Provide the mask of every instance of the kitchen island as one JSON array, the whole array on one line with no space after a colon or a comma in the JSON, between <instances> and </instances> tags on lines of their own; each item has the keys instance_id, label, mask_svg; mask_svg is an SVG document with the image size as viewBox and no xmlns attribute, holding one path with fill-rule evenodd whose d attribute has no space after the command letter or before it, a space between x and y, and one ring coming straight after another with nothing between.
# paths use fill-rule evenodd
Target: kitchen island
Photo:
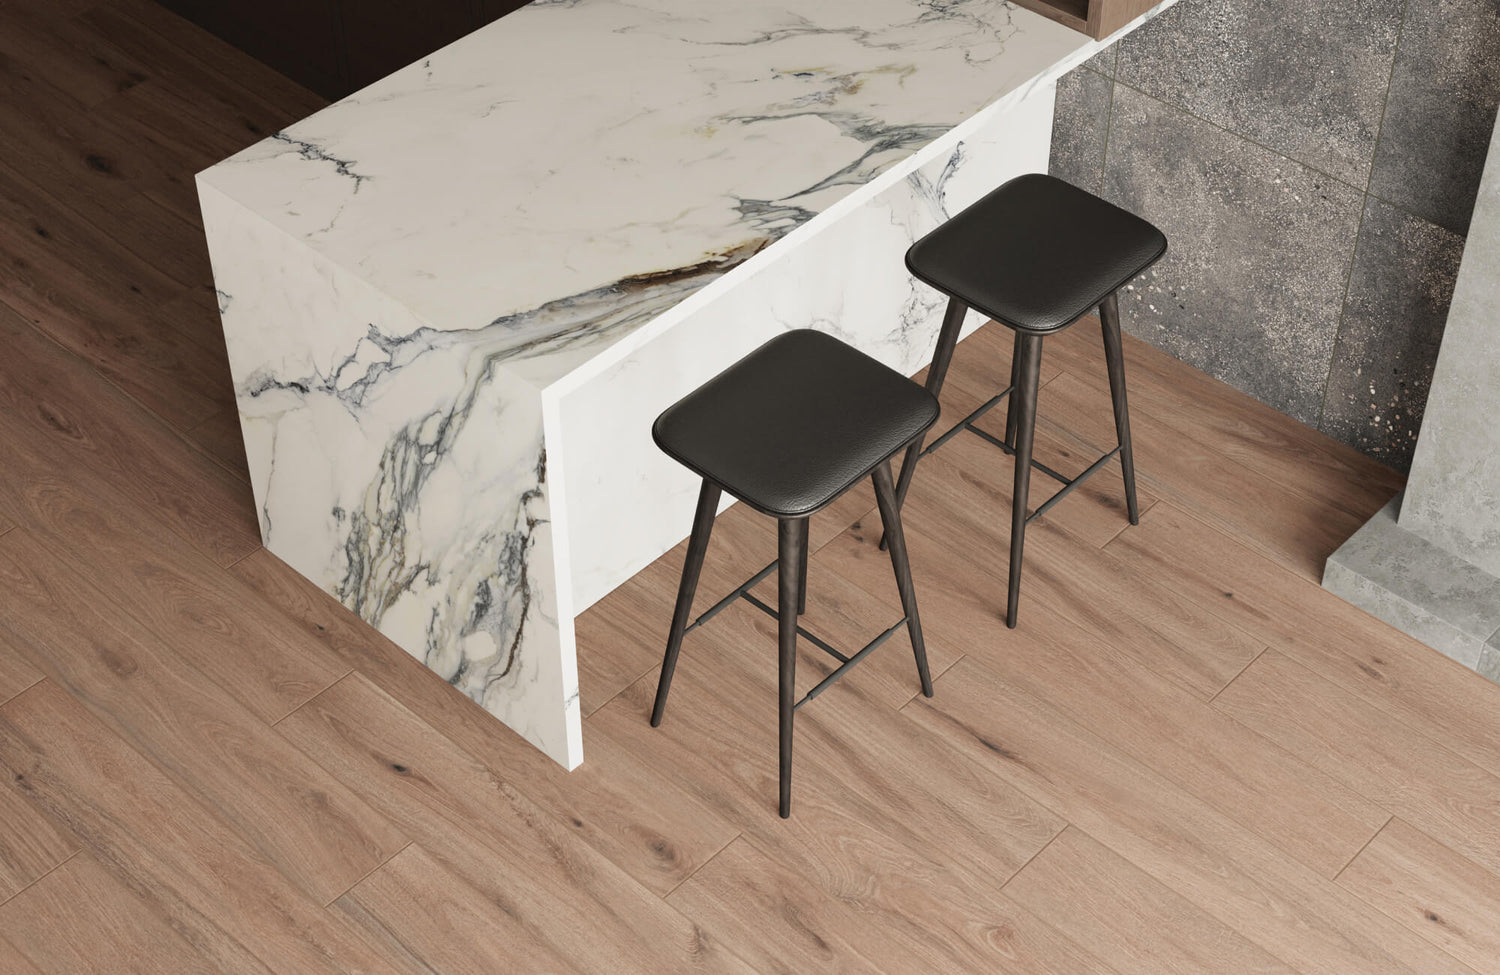
<instances>
[{"instance_id":1,"label":"kitchen island","mask_svg":"<svg viewBox=\"0 0 1500 975\"><path fill-rule=\"evenodd\" d=\"M808 325L830 332L910 375L930 358L944 301L907 275L901 256L911 241L1007 178L1047 168L1055 79L1106 45L1000 0L786 0L716 5L696 0L539 0L199 174L198 183L262 538L267 548L569 769L583 759L573 617L688 534L698 482L651 445L649 423L661 409L779 331Z\"/></svg>"}]
</instances>

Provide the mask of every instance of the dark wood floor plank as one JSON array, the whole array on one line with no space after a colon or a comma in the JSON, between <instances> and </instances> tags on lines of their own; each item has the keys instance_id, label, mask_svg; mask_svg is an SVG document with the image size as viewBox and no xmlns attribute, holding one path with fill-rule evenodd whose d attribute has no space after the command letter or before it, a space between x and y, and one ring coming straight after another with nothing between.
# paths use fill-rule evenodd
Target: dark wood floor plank
<instances>
[{"instance_id":1,"label":"dark wood floor plank","mask_svg":"<svg viewBox=\"0 0 1500 975\"><path fill-rule=\"evenodd\" d=\"M997 754L1005 777L1166 886L1181 893L1226 926L1299 971L1321 975L1360 973L1469 973L1466 968L1425 941L1390 924L1345 891L1053 709L994 675L978 660L964 658L939 679L935 700L917 699L902 711L926 732L947 737L977 761L993 763Z\"/></svg>"},{"instance_id":2,"label":"dark wood floor plank","mask_svg":"<svg viewBox=\"0 0 1500 975\"><path fill-rule=\"evenodd\" d=\"M337 777L410 834L423 833L423 850L494 903L501 903L528 934L581 972L745 971L741 963L591 847L578 835L520 794L502 769L488 768L358 674L351 675L278 723L279 733L309 750Z\"/></svg>"},{"instance_id":3,"label":"dark wood floor plank","mask_svg":"<svg viewBox=\"0 0 1500 975\"><path fill-rule=\"evenodd\" d=\"M453 874L414 844L339 899L337 907L362 927L387 955L400 960L404 970L452 975L489 975L494 972L567 973L576 971L565 957L534 938L510 913L509 904L492 900Z\"/></svg>"},{"instance_id":4,"label":"dark wood floor plank","mask_svg":"<svg viewBox=\"0 0 1500 975\"><path fill-rule=\"evenodd\" d=\"M0 782L0 903L4 903L76 853L80 847L70 835L33 809L25 800L26 782Z\"/></svg>"},{"instance_id":5,"label":"dark wood floor plank","mask_svg":"<svg viewBox=\"0 0 1500 975\"><path fill-rule=\"evenodd\" d=\"M8 353L0 363L0 424L13 448L8 458L11 477L30 476L30 470L63 469L73 480L108 486L101 498L144 511L220 564L230 564L259 547L259 531L246 485L211 461L111 385L101 382L83 363L0 308L0 337ZM7 512L12 520L24 524L25 518Z\"/></svg>"},{"instance_id":6,"label":"dark wood floor plank","mask_svg":"<svg viewBox=\"0 0 1500 975\"><path fill-rule=\"evenodd\" d=\"M193 950L171 927L169 920L159 915L85 853L71 859L0 908L0 926L15 945L44 971L106 975L158 975L164 971L186 975L214 975L226 971ZM268 975L266 968L257 964L234 970Z\"/></svg>"},{"instance_id":7,"label":"dark wood floor plank","mask_svg":"<svg viewBox=\"0 0 1500 975\"><path fill-rule=\"evenodd\" d=\"M23 654L20 646L4 633L0 631L0 706L44 677L43 675ZM6 532L0 531L1 538Z\"/></svg>"},{"instance_id":8,"label":"dark wood floor plank","mask_svg":"<svg viewBox=\"0 0 1500 975\"><path fill-rule=\"evenodd\" d=\"M1338 878L1340 883L1377 908L1480 972L1494 971L1500 956L1500 878L1399 818L1395 818Z\"/></svg>"},{"instance_id":9,"label":"dark wood floor plank","mask_svg":"<svg viewBox=\"0 0 1500 975\"><path fill-rule=\"evenodd\" d=\"M50 554L22 531L0 540L0 577L6 591L17 597L0 606L0 624L25 642L35 663L114 731L215 812L315 900L329 902L403 846L409 838L236 700L161 647L150 631L114 607L96 590L60 568Z\"/></svg>"},{"instance_id":10,"label":"dark wood floor plank","mask_svg":"<svg viewBox=\"0 0 1500 975\"><path fill-rule=\"evenodd\" d=\"M688 793L659 778L652 755L635 754L587 730L589 756L580 768L567 772L398 647L263 549L234 567L236 574L296 623L423 720L490 767L502 769L526 783L527 796L581 836L639 882L660 894L670 891L739 832Z\"/></svg>"},{"instance_id":11,"label":"dark wood floor plank","mask_svg":"<svg viewBox=\"0 0 1500 975\"><path fill-rule=\"evenodd\" d=\"M217 411L188 432L186 436L228 471L244 482L249 483L249 474L238 410L232 406Z\"/></svg>"},{"instance_id":12,"label":"dark wood floor plank","mask_svg":"<svg viewBox=\"0 0 1500 975\"><path fill-rule=\"evenodd\" d=\"M254 970L257 959L272 973L389 973L396 970L373 953L351 929L297 889L266 860L57 686L45 680L0 709L0 772L25 782L24 796L32 807L69 831L86 852L207 959L222 971Z\"/></svg>"},{"instance_id":13,"label":"dark wood floor plank","mask_svg":"<svg viewBox=\"0 0 1500 975\"><path fill-rule=\"evenodd\" d=\"M1276 651L1269 651L1234 681L1214 702L1216 707L1352 787L1423 832L1441 837L1462 855L1500 875L1500 778L1403 724L1390 720L1389 715Z\"/></svg>"},{"instance_id":14,"label":"dark wood floor plank","mask_svg":"<svg viewBox=\"0 0 1500 975\"><path fill-rule=\"evenodd\" d=\"M1384 810L1335 779L1218 712L1198 696L1100 640L1090 632L1043 607L1030 607L1023 625L1012 631L988 608L992 580L973 571L971 553L935 544L914 531L909 538L929 647L958 647L1012 684L1067 714L1076 722L1326 876L1333 876L1389 818ZM822 568L825 575L845 575L862 585L879 585L882 556L870 539L858 540L852 530L848 538L832 543L813 559L813 569ZM1080 599L1096 598L1083 588Z\"/></svg>"},{"instance_id":15,"label":"dark wood floor plank","mask_svg":"<svg viewBox=\"0 0 1500 975\"><path fill-rule=\"evenodd\" d=\"M0 4L0 52L12 65L62 91L84 108L92 107L147 79L149 70L146 65L111 47L99 32L79 23L75 15L59 10L56 4Z\"/></svg>"},{"instance_id":16,"label":"dark wood floor plank","mask_svg":"<svg viewBox=\"0 0 1500 975\"><path fill-rule=\"evenodd\" d=\"M1473 672L1308 581L1293 576L1233 538L1168 504L1153 510L1138 529L1123 535L1107 549L1142 575L1182 594L1355 694L1374 703L1395 718L1496 774L1500 774L1500 686L1478 677Z\"/></svg>"},{"instance_id":17,"label":"dark wood floor plank","mask_svg":"<svg viewBox=\"0 0 1500 975\"><path fill-rule=\"evenodd\" d=\"M1007 884L1004 892L1035 914L1049 919L1078 943L1088 945L1123 975L1188 975L1192 973L1235 973L1239 975L1294 975L1296 971L1216 920L1186 898L1154 880L1121 857L1077 829L1068 828Z\"/></svg>"}]
</instances>

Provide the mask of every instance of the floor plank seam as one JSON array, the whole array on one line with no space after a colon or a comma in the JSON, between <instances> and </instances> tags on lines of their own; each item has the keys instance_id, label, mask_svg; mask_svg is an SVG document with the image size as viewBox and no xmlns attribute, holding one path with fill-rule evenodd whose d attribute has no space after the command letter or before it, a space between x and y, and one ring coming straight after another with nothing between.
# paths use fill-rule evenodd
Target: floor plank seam
<instances>
[{"instance_id":1,"label":"floor plank seam","mask_svg":"<svg viewBox=\"0 0 1500 975\"><path fill-rule=\"evenodd\" d=\"M1379 836L1396 818L1395 814L1391 814L1387 819L1339 870L1330 878L1333 882L1337 882L1339 878Z\"/></svg>"},{"instance_id":2,"label":"floor plank seam","mask_svg":"<svg viewBox=\"0 0 1500 975\"><path fill-rule=\"evenodd\" d=\"M82 845L66 857L40 875L29 882L9 896L0 900L0 908L15 900L83 852Z\"/></svg>"},{"instance_id":3,"label":"floor plank seam","mask_svg":"<svg viewBox=\"0 0 1500 975\"><path fill-rule=\"evenodd\" d=\"M745 835L743 830L738 830L732 837L715 851L690 873L672 886L671 890L657 896L665 902L685 884L711 864L717 857ZM601 856L608 860L607 856L601 852ZM675 905L668 904L676 910Z\"/></svg>"},{"instance_id":4,"label":"floor plank seam","mask_svg":"<svg viewBox=\"0 0 1500 975\"><path fill-rule=\"evenodd\" d=\"M358 670L352 666L337 678L279 717L274 721L270 722L269 726L274 729L289 717L294 714L337 686L352 675Z\"/></svg>"},{"instance_id":5,"label":"floor plank seam","mask_svg":"<svg viewBox=\"0 0 1500 975\"><path fill-rule=\"evenodd\" d=\"M1072 823L1060 817L1064 825L1053 836L1019 866L997 889L1002 892L1029 866L1059 839L1065 833L1070 829L1077 829Z\"/></svg>"},{"instance_id":6,"label":"floor plank seam","mask_svg":"<svg viewBox=\"0 0 1500 975\"><path fill-rule=\"evenodd\" d=\"M408 840L404 845L365 873L337 895L322 906L326 910L330 909L341 899L416 843L416 838Z\"/></svg>"},{"instance_id":7,"label":"floor plank seam","mask_svg":"<svg viewBox=\"0 0 1500 975\"><path fill-rule=\"evenodd\" d=\"M1215 692L1213 696L1208 699L1207 703L1212 705L1223 692L1227 689L1257 661L1271 650L1271 645L1267 644L1252 658L1228 681Z\"/></svg>"},{"instance_id":8,"label":"floor plank seam","mask_svg":"<svg viewBox=\"0 0 1500 975\"><path fill-rule=\"evenodd\" d=\"M0 701L0 711L12 701L34 688L47 679L46 675L43 674L35 680L25 686L20 688L14 693Z\"/></svg>"}]
</instances>

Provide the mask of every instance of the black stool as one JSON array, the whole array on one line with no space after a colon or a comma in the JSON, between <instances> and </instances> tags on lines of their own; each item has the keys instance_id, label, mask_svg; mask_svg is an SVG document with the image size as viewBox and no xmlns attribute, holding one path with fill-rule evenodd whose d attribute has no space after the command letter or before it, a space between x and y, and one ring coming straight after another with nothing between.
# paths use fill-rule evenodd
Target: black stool
<instances>
[{"instance_id":1,"label":"black stool","mask_svg":"<svg viewBox=\"0 0 1500 975\"><path fill-rule=\"evenodd\" d=\"M1044 513L1116 454L1120 454L1129 522L1139 523L1116 291L1158 260L1167 250L1166 236L1145 220L1055 177L1031 173L1009 181L916 242L907 252L906 265L913 275L950 297L926 385L935 396L940 392L967 309L971 307L1016 332L1010 385L923 451L920 436L906 450L897 490L898 505L904 501L918 458L965 428L1016 456L1006 623L1016 627L1026 522ZM1042 341L1095 309L1099 309L1117 433L1117 447L1073 479L1032 460L1032 453ZM1033 466L1062 483L1063 487L1028 516L1029 473ZM1007 395L1006 433L1004 442L971 425Z\"/></svg>"},{"instance_id":2,"label":"black stool","mask_svg":"<svg viewBox=\"0 0 1500 975\"><path fill-rule=\"evenodd\" d=\"M793 711L823 691L905 624L913 647L923 695L933 694L889 460L930 428L940 412L935 397L914 382L834 338L812 330L795 330L774 338L662 413L652 427L656 445L703 479L650 724L660 725L683 636L740 597L778 619L780 707L780 816L789 816ZM861 650L847 657L797 624L806 604L808 519L867 476L872 476L905 616ZM778 558L688 625L689 615L722 490L778 521ZM839 660L841 664L800 701L794 701L795 654L798 632ZM779 610L773 610L748 593L774 570L778 570Z\"/></svg>"}]
</instances>

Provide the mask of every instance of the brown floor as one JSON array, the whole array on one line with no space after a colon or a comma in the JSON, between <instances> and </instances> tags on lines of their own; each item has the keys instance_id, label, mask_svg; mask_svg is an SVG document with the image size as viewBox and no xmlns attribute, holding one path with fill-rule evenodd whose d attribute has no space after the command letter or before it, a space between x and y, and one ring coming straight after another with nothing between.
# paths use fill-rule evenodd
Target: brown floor
<instances>
[{"instance_id":1,"label":"brown floor","mask_svg":"<svg viewBox=\"0 0 1500 975\"><path fill-rule=\"evenodd\" d=\"M688 639L665 726L645 722L682 551L670 553L579 620L587 764L566 774L258 548L190 173L316 107L317 100L143 0L0 0L0 815L0 972L279 972L786 971L1492 973L1500 960L1500 690L1318 589L1322 558L1400 486L1396 475L1133 340L1127 348L1145 518L1125 529L1114 466L1032 527L1020 629L1001 624L1009 460L968 434L928 458L911 496L906 518L938 693L921 700L904 634L799 714L793 820L776 818L773 623L743 602ZM889 564L876 548L870 492L862 489L815 522L810 629L856 646L898 616ZM1110 441L1111 424L1096 331L1087 323L1047 344L1039 455L1077 472ZM775 538L764 520L737 509L720 518L703 591L725 591L770 557ZM1008 371L1005 336L986 330L961 346L944 409L962 416ZM811 649L800 658L804 687L828 669Z\"/></svg>"}]
</instances>

